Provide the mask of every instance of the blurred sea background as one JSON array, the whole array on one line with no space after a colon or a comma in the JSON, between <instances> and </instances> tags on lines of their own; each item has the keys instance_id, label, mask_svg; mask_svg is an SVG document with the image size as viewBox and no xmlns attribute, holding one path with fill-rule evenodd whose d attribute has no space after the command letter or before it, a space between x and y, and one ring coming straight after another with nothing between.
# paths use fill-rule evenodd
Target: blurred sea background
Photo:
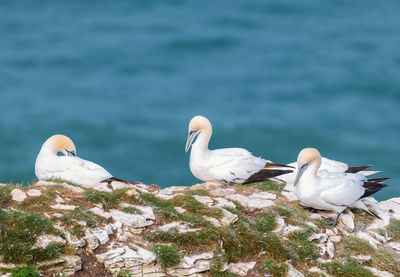
<instances>
[{"instance_id":1,"label":"blurred sea background","mask_svg":"<svg viewBox=\"0 0 400 277\"><path fill-rule=\"evenodd\" d=\"M354 165L373 164L375 169L384 171L380 176L393 178L387 187L376 195L379 200L400 195L400 2L395 0L381 1L315 1L263 0L196 1L192 0L118 1L68 1L0 1L0 182L31 183L34 178L34 162L42 144L50 135L60 133L70 136L76 144L79 156L99 163L117 177L161 186L190 185L199 182L191 175L188 165L189 155L184 152L188 123L193 116L200 114L210 118L214 131L209 148L244 147L257 155L282 163L294 161L302 147L317 147L324 156Z\"/></svg>"}]
</instances>

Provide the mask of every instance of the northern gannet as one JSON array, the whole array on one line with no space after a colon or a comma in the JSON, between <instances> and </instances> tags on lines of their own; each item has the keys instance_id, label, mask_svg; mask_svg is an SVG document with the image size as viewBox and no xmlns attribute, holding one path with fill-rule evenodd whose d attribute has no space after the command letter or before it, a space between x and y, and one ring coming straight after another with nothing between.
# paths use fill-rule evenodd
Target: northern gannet
<instances>
[{"instance_id":1,"label":"northern gannet","mask_svg":"<svg viewBox=\"0 0 400 277\"><path fill-rule=\"evenodd\" d=\"M127 182L122 180L115 178L106 170L98 164L80 158L76 156L76 147L69 137L62 135L53 135L45 141L36 159L35 166L35 174L39 180L60 179L84 186L96 184L102 182L110 182L114 181ZM64 154L64 156L58 156L58 152Z\"/></svg>"},{"instance_id":2,"label":"northern gannet","mask_svg":"<svg viewBox=\"0 0 400 277\"><path fill-rule=\"evenodd\" d=\"M225 184L246 183L260 181L291 172L292 170L277 169L277 167L291 167L286 165L276 164L261 158L253 156L250 152L242 148L228 148L212 150L208 150L208 144L212 134L212 126L208 119L202 116L196 116L190 121L188 129L188 136L185 149L186 153L192 147L190 158L190 168L193 175L197 178L203 181L216 181ZM197 136L197 141L193 142Z\"/></svg>"},{"instance_id":3,"label":"northern gannet","mask_svg":"<svg viewBox=\"0 0 400 277\"><path fill-rule=\"evenodd\" d=\"M361 200L363 198L371 195L380 190L388 185L380 183L390 178L383 178L367 179L364 174L360 172L356 173L342 173L324 171L323 174L316 175L321 165L321 156L318 150L314 148L305 148L299 153L297 161L298 167L297 175L294 183L295 187L295 191L301 205L315 209L322 210L336 211L337 215L332 226L335 226L341 213L348 207L353 207L362 209L370 214L380 218L376 214L369 210Z\"/></svg>"},{"instance_id":4,"label":"northern gannet","mask_svg":"<svg viewBox=\"0 0 400 277\"><path fill-rule=\"evenodd\" d=\"M373 165L354 166L350 167L345 163L329 159L325 157L321 157L321 165L318 171L317 175L324 175L328 172L333 173L355 173L360 172L367 176L381 172L379 171L375 171L367 169ZM291 190L295 180L296 176L296 172L292 172L284 175L279 176L277 179L281 180L285 182L290 185L285 188ZM288 164L288 166L292 166L292 167L297 169L298 167L297 161Z\"/></svg>"}]
</instances>

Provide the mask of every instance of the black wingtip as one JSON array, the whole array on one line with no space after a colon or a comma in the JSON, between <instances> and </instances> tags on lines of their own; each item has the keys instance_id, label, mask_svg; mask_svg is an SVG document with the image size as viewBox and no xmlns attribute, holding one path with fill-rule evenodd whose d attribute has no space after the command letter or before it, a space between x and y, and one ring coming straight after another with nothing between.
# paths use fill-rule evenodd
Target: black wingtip
<instances>
[{"instance_id":1,"label":"black wingtip","mask_svg":"<svg viewBox=\"0 0 400 277\"><path fill-rule=\"evenodd\" d=\"M291 173L294 171L290 170L270 169L262 169L262 170L256 173L251 176L244 182L242 183L248 183L262 181L285 174Z\"/></svg>"},{"instance_id":2,"label":"black wingtip","mask_svg":"<svg viewBox=\"0 0 400 277\"><path fill-rule=\"evenodd\" d=\"M375 216L377 218L382 220L382 218L374 212L370 210L366 210L366 212L373 216Z\"/></svg>"},{"instance_id":3,"label":"black wingtip","mask_svg":"<svg viewBox=\"0 0 400 277\"><path fill-rule=\"evenodd\" d=\"M371 178L366 180L369 182L371 182L380 183L387 180L389 180L392 178Z\"/></svg>"},{"instance_id":4,"label":"black wingtip","mask_svg":"<svg viewBox=\"0 0 400 277\"><path fill-rule=\"evenodd\" d=\"M365 165L361 166L358 166L350 167L344 172L347 173L355 173L366 170L367 169L373 166L374 165Z\"/></svg>"},{"instance_id":5,"label":"black wingtip","mask_svg":"<svg viewBox=\"0 0 400 277\"><path fill-rule=\"evenodd\" d=\"M387 187L387 184L382 183L375 181L371 182L371 181L366 180L363 185L364 189L365 187L365 191L361 198L359 199L367 197L381 190L382 188ZM385 178L381 178L379 179L383 179ZM378 179L377 177L376 179Z\"/></svg>"},{"instance_id":6,"label":"black wingtip","mask_svg":"<svg viewBox=\"0 0 400 277\"><path fill-rule=\"evenodd\" d=\"M140 184L140 182L136 181L128 181L120 179L115 177L111 177L111 178L106 179L101 182L104 182L109 184L114 181L119 182L125 183L128 184Z\"/></svg>"},{"instance_id":7,"label":"black wingtip","mask_svg":"<svg viewBox=\"0 0 400 277\"><path fill-rule=\"evenodd\" d=\"M291 168L295 169L295 167L289 165L281 164L277 163L267 162L264 168L268 169L271 168L282 167Z\"/></svg>"}]
</instances>

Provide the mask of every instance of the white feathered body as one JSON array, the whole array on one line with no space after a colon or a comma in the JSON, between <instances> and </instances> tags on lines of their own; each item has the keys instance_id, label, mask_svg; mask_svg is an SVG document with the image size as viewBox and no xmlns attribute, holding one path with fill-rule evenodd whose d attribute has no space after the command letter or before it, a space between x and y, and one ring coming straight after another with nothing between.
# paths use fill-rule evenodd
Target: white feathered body
<instances>
[{"instance_id":1,"label":"white feathered body","mask_svg":"<svg viewBox=\"0 0 400 277\"><path fill-rule=\"evenodd\" d=\"M366 178L364 174L360 173L352 174L354 173L331 173L327 171L323 171L324 174L316 176L309 172L305 172L299 181L295 189L301 204L308 207L323 210L332 210L338 213L342 212L347 206L357 206L357 202L362 202L358 199L364 194L365 190L363 184Z\"/></svg>"},{"instance_id":2,"label":"white feathered body","mask_svg":"<svg viewBox=\"0 0 400 277\"><path fill-rule=\"evenodd\" d=\"M348 165L342 162L337 161L322 157L321 160L321 165L317 173L318 176L323 176L327 174L333 175L342 174L346 174L345 172L349 169ZM288 184L293 184L295 180L297 172L297 170L294 171L294 172L278 176L276 178L285 182ZM372 175L379 172L380 171L373 171L367 170L369 171L360 171L366 176ZM298 167L297 162L293 162L289 164L288 165L292 166L297 169L298 169Z\"/></svg>"},{"instance_id":3,"label":"white feathered body","mask_svg":"<svg viewBox=\"0 0 400 277\"><path fill-rule=\"evenodd\" d=\"M104 180L112 177L112 175L102 167L99 165L90 161L85 160L75 156L57 156L52 153L48 153L45 151L40 151L35 164L35 173L38 179L42 180L51 179L59 179L64 180L81 185L91 185L96 184Z\"/></svg>"},{"instance_id":4,"label":"white feathered body","mask_svg":"<svg viewBox=\"0 0 400 277\"><path fill-rule=\"evenodd\" d=\"M263 169L267 162L266 160L253 156L248 150L241 148L228 148L213 150L204 149L193 143L190 158L190 163L189 163L192 174L197 178L203 181L218 181L224 183L242 183L254 174Z\"/></svg>"}]
</instances>

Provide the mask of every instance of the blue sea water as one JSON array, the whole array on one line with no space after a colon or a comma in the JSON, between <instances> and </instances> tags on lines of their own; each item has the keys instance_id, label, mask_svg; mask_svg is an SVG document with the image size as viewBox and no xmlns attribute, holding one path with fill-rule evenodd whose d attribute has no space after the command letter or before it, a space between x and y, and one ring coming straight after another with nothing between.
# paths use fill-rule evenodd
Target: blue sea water
<instances>
[{"instance_id":1,"label":"blue sea water","mask_svg":"<svg viewBox=\"0 0 400 277\"><path fill-rule=\"evenodd\" d=\"M161 186L190 185L198 182L190 173L184 147L189 119L198 114L208 117L213 124L214 132L209 148L245 147L257 155L282 163L294 161L302 147L317 147L324 156L354 165L375 164L375 169L384 171L379 175L392 177L388 187L377 194L378 200L400 195L400 15L400 2L396 0L378 1L326 1L252 0L196 1L192 0L116 1L69 1L0 1L0 182L29 183L34 179L34 162L42 143L52 134L61 133L70 136L75 142L79 156L99 163L117 177Z\"/></svg>"}]
</instances>

